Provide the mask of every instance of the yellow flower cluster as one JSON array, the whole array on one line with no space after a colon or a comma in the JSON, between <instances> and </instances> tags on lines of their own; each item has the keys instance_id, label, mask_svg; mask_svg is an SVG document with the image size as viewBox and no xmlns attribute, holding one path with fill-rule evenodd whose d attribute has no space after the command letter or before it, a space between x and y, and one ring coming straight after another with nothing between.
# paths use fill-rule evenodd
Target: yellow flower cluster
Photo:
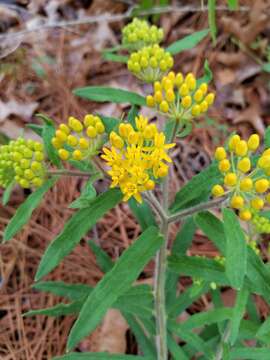
<instances>
[{"instance_id":1,"label":"yellow flower cluster","mask_svg":"<svg viewBox=\"0 0 270 360\"><path fill-rule=\"evenodd\" d=\"M164 74L168 72L172 67L174 63L173 58L169 52L167 52L162 48L156 44L152 46L145 47L138 51L131 54L128 61L128 68L135 76L144 81L150 83L154 82L161 79Z\"/></svg>"},{"instance_id":2,"label":"yellow flower cluster","mask_svg":"<svg viewBox=\"0 0 270 360\"><path fill-rule=\"evenodd\" d=\"M159 132L155 124L149 124L148 119L139 115L136 119L136 129L129 123L121 123L118 128L118 132L110 132L110 149L104 147L102 157L110 168L108 173L112 179L111 187L119 187L124 196L124 201L128 201L133 196L138 202L142 202L142 198L141 193L145 191L154 189L156 180L165 176L168 174L168 163L172 161L168 154L168 150L175 146L175 144L165 144L165 136L163 132Z\"/></svg>"},{"instance_id":3,"label":"yellow flower cluster","mask_svg":"<svg viewBox=\"0 0 270 360\"><path fill-rule=\"evenodd\" d=\"M23 188L38 187L42 185L46 174L46 169L44 161L45 156L44 153L43 144L32 140L26 140L22 138L18 138L17 140L11 141L8 145L0 146L0 185L5 188L14 180Z\"/></svg>"},{"instance_id":4,"label":"yellow flower cluster","mask_svg":"<svg viewBox=\"0 0 270 360\"><path fill-rule=\"evenodd\" d=\"M198 86L195 76L191 73L189 73L184 77L182 73L177 73L171 72L166 76L164 76L160 82L154 82L154 91L153 95L148 95L146 98L146 102L149 107L154 107L167 116L178 119L183 118L187 119L198 116L208 110L209 106L213 104L215 97L214 93L208 93L208 87L205 82Z\"/></svg>"},{"instance_id":5,"label":"yellow flower cluster","mask_svg":"<svg viewBox=\"0 0 270 360\"><path fill-rule=\"evenodd\" d=\"M134 18L132 22L125 26L122 30L122 44L129 49L134 50L138 50L143 47L148 45L159 44L163 40L164 34L163 29L158 27L154 25L150 26L148 22L144 20L139 20L138 18Z\"/></svg>"},{"instance_id":6,"label":"yellow flower cluster","mask_svg":"<svg viewBox=\"0 0 270 360\"><path fill-rule=\"evenodd\" d=\"M212 189L212 194L216 197L224 195L226 193L230 193L230 206L239 211L239 217L243 220L247 221L251 220L253 213L262 209L265 205L265 201L270 202L269 186L270 154L270 149L265 150L258 160L256 166L252 169L251 155L258 149L260 142L259 134L254 134L249 137L247 142L241 139L239 135L234 135L230 138L228 146L229 147L230 157L227 157L227 153L224 147L218 147L215 152L215 157L219 164L218 165L220 171L223 175L223 184L216 184Z\"/></svg>"},{"instance_id":7,"label":"yellow flower cluster","mask_svg":"<svg viewBox=\"0 0 270 360\"><path fill-rule=\"evenodd\" d=\"M84 117L83 123L79 120L74 117L69 117L68 124L61 123L56 131L55 135L52 139L52 145L58 150L58 154L61 159L64 160L72 159L77 160L82 160L95 154L97 149L102 145L102 140L105 129L104 125L100 117L89 114Z\"/></svg>"},{"instance_id":8,"label":"yellow flower cluster","mask_svg":"<svg viewBox=\"0 0 270 360\"><path fill-rule=\"evenodd\" d=\"M262 233L269 234L270 232L270 220L267 218L263 216L258 215L260 214L255 214L252 219L252 223L254 224L255 228L255 229L258 233Z\"/></svg>"}]
</instances>

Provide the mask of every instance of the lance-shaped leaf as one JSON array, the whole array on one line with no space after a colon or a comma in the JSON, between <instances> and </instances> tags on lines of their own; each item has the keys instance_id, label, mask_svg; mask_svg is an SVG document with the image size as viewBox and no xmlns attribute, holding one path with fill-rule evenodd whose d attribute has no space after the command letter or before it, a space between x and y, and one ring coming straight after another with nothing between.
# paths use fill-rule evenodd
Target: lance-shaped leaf
<instances>
[{"instance_id":1,"label":"lance-shaped leaf","mask_svg":"<svg viewBox=\"0 0 270 360\"><path fill-rule=\"evenodd\" d=\"M208 282L215 282L222 285L228 285L229 281L226 276L224 267L216 261L211 259L201 258L193 256L182 256L176 255L178 256L173 256L169 257L168 265L170 270L179 274L185 275L197 278L204 280Z\"/></svg>"},{"instance_id":2,"label":"lance-shaped leaf","mask_svg":"<svg viewBox=\"0 0 270 360\"><path fill-rule=\"evenodd\" d=\"M19 207L7 226L4 233L4 242L9 240L20 231L23 226L28 222L31 217L33 210L39 205L47 191L55 184L59 177L53 177L45 182L44 184L30 195L28 197Z\"/></svg>"},{"instance_id":3,"label":"lance-shaped leaf","mask_svg":"<svg viewBox=\"0 0 270 360\"><path fill-rule=\"evenodd\" d=\"M85 336L95 329L108 309L132 284L149 261L160 247L163 242L163 237L159 234L158 229L154 227L150 227L127 249L125 251L115 264L111 271L107 272L103 278L98 284L87 299L80 313L79 317L75 323L70 333L67 348L71 349Z\"/></svg>"},{"instance_id":4,"label":"lance-shaped leaf","mask_svg":"<svg viewBox=\"0 0 270 360\"><path fill-rule=\"evenodd\" d=\"M36 116L42 119L44 123L41 134L44 144L47 155L50 161L59 168L60 166L61 168L61 161L57 153L57 151L54 147L51 142L52 139L55 135L55 127L53 121L45 115L43 114L37 114Z\"/></svg>"},{"instance_id":5,"label":"lance-shaped leaf","mask_svg":"<svg viewBox=\"0 0 270 360\"><path fill-rule=\"evenodd\" d=\"M212 164L204 170L197 175L196 175L176 193L175 199L170 209L171 213L176 212L184 207L188 207L189 203L195 199L201 198L203 194L204 196L210 194L211 189L214 184L218 183L220 177L220 173L218 169L216 164Z\"/></svg>"},{"instance_id":6,"label":"lance-shaped leaf","mask_svg":"<svg viewBox=\"0 0 270 360\"><path fill-rule=\"evenodd\" d=\"M237 295L235 304L233 310L232 318L231 323L231 330L229 340L229 341L232 346L236 342L238 335L241 321L244 315L247 302L249 294L247 287L243 287L242 289L237 292Z\"/></svg>"},{"instance_id":7,"label":"lance-shaped leaf","mask_svg":"<svg viewBox=\"0 0 270 360\"><path fill-rule=\"evenodd\" d=\"M52 242L47 249L41 260L35 279L37 281L47 274L57 266L64 257L68 255L79 242L83 236L85 236L95 223L107 212L119 203L122 198L121 192L117 189L112 189L96 197L91 204L87 208L83 208L76 212L65 225L63 230Z\"/></svg>"},{"instance_id":8,"label":"lance-shaped leaf","mask_svg":"<svg viewBox=\"0 0 270 360\"><path fill-rule=\"evenodd\" d=\"M247 282L249 286L250 291L264 296L265 300L270 303L270 272L258 255L249 247L247 249ZM209 212L201 212L195 216L195 222L216 246L223 255L226 255L226 240L223 222L215 216Z\"/></svg>"},{"instance_id":9,"label":"lance-shaped leaf","mask_svg":"<svg viewBox=\"0 0 270 360\"><path fill-rule=\"evenodd\" d=\"M248 347L237 347L232 349L231 350L230 355L230 359L237 359L260 360L265 360L269 359L269 347L260 348Z\"/></svg>"},{"instance_id":10,"label":"lance-shaped leaf","mask_svg":"<svg viewBox=\"0 0 270 360\"><path fill-rule=\"evenodd\" d=\"M87 86L89 87L79 88L74 90L73 93L78 96L84 98L98 102L126 103L130 103L130 104L143 106L147 104L144 97L136 93L131 92L126 90L119 89L107 87L97 86Z\"/></svg>"},{"instance_id":11,"label":"lance-shaped leaf","mask_svg":"<svg viewBox=\"0 0 270 360\"><path fill-rule=\"evenodd\" d=\"M226 273L231 283L234 288L239 289L242 287L247 267L247 248L244 234L241 228L237 217L234 212L230 209L223 209L224 228L226 239Z\"/></svg>"},{"instance_id":12,"label":"lance-shaped leaf","mask_svg":"<svg viewBox=\"0 0 270 360\"><path fill-rule=\"evenodd\" d=\"M192 34L185 37L171 44L166 50L172 54L173 55L177 54L185 50L188 50L193 48L194 47L208 35L209 31L209 29L205 29L200 31L192 33Z\"/></svg>"}]
</instances>

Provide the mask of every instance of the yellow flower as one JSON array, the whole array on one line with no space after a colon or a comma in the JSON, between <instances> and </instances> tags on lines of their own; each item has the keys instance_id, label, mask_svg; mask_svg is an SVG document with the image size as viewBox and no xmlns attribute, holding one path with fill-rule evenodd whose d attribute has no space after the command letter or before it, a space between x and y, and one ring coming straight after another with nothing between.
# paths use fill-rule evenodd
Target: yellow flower
<instances>
[{"instance_id":1,"label":"yellow flower","mask_svg":"<svg viewBox=\"0 0 270 360\"><path fill-rule=\"evenodd\" d=\"M171 159L168 154L168 150L172 148L175 144L165 144L165 135L161 132L159 132L155 124L149 124L148 119L140 115L135 119L136 129L130 123L121 123L118 128L118 132L112 132L110 135L110 149L104 147L102 157L110 168L108 172L112 180L111 187L119 187L124 196L124 202L133 197L139 202L143 201L141 193L145 191L154 189L155 185L155 179L166 176L168 172L168 167L165 162L170 163ZM116 138L122 141L121 146L116 146Z\"/></svg>"},{"instance_id":2,"label":"yellow flower","mask_svg":"<svg viewBox=\"0 0 270 360\"><path fill-rule=\"evenodd\" d=\"M69 117L68 124L60 124L58 129L56 130L55 135L52 139L51 143L57 151L60 158L64 161L71 159L79 161L84 159L89 158L95 154L102 144L103 140L103 135L105 132L105 128L101 118L92 114L88 114L84 117L84 121L82 122L74 117Z\"/></svg>"},{"instance_id":3,"label":"yellow flower","mask_svg":"<svg viewBox=\"0 0 270 360\"><path fill-rule=\"evenodd\" d=\"M208 87L206 83L204 83L198 86L197 81L194 75L190 73L184 78L182 73L175 74L172 70L168 75L162 77L161 81L155 82L153 94L146 96L146 102L147 106L156 108L165 115L171 118L182 119L180 118L190 119L199 115L207 111L209 107L213 104L215 96L214 93L207 93Z\"/></svg>"},{"instance_id":4,"label":"yellow flower","mask_svg":"<svg viewBox=\"0 0 270 360\"><path fill-rule=\"evenodd\" d=\"M260 142L259 134L252 134L249 138L247 142L241 139L240 135L236 134L229 139L228 146L230 152L228 155L224 147L218 147L215 152L215 158L218 162L218 167L223 177L223 184L217 184L212 187L212 194L214 197L221 196L225 193L229 195L230 205L233 209L239 210L239 216L241 220L248 221L252 219L255 213L264 208L265 202L270 202L270 193L268 193L270 186L269 175L270 177L270 149L264 150L253 167L254 160L250 158L250 154L258 149Z\"/></svg>"}]
</instances>

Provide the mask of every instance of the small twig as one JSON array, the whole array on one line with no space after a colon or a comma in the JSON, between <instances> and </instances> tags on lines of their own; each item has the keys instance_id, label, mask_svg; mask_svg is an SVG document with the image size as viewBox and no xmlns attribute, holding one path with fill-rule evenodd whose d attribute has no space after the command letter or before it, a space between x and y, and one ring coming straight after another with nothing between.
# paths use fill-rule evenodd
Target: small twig
<instances>
[{"instance_id":1,"label":"small twig","mask_svg":"<svg viewBox=\"0 0 270 360\"><path fill-rule=\"evenodd\" d=\"M227 198L227 196L223 196L223 197L217 199L211 200L208 202L202 203L194 206L187 209L182 210L170 216L169 217L168 219L169 223L178 221L184 218L194 214L201 211L210 209L222 204Z\"/></svg>"},{"instance_id":2,"label":"small twig","mask_svg":"<svg viewBox=\"0 0 270 360\"><path fill-rule=\"evenodd\" d=\"M114 22L126 19L132 17L132 12L138 7L135 5L129 8L125 13L121 14L112 15L108 14L104 14L95 16L91 16L80 19L66 21L52 22L48 22L38 27L33 28L11 33L0 35L0 39L14 38L13 37L26 35L30 33L36 32L58 27L63 28L71 26L75 26L85 24L92 24L102 22ZM156 7L140 12L137 16L143 16L159 14L172 13L199 12L204 12L208 10L207 7L202 8L201 6L188 6L190 5L181 7L176 6ZM230 11L227 6L217 6L215 11ZM250 11L250 7L246 6L240 6L238 11Z\"/></svg>"}]
</instances>

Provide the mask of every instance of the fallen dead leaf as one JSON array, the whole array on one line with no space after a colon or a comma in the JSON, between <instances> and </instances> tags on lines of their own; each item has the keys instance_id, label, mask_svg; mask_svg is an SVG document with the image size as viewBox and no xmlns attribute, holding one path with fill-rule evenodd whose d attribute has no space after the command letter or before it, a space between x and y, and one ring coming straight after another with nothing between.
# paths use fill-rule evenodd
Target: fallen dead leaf
<instances>
[{"instance_id":1,"label":"fallen dead leaf","mask_svg":"<svg viewBox=\"0 0 270 360\"><path fill-rule=\"evenodd\" d=\"M19 117L27 120L31 117L38 106L38 102L31 102L24 104L19 102L15 100L10 100L7 102L2 102L0 99L0 122L2 122L6 120L10 115L15 115L19 116Z\"/></svg>"}]
</instances>

